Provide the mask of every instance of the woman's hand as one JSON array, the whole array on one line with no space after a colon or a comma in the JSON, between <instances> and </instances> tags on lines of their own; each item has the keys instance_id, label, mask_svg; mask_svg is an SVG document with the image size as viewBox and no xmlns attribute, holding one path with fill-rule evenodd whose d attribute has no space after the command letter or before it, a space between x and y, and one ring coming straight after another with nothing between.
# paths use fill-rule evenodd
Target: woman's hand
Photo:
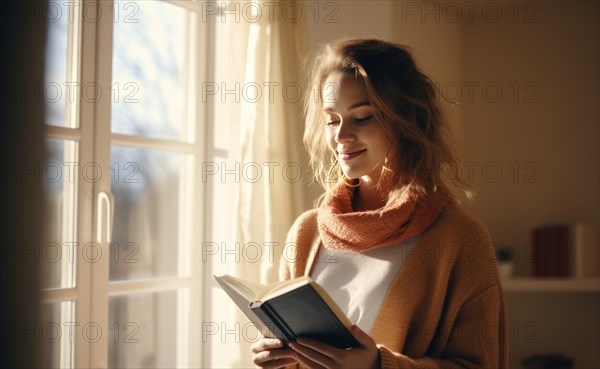
<instances>
[{"instance_id":1,"label":"woman's hand","mask_svg":"<svg viewBox=\"0 0 600 369\"><path fill-rule=\"evenodd\" d=\"M379 351L375 343L371 337L354 324L351 328L351 332L361 345L347 350L337 348L319 341L307 338L300 337L294 342L290 343L290 347L294 350L294 357L301 363L312 369L356 368L367 369L377 369L380 367L379 360Z\"/></svg>"},{"instance_id":2,"label":"woman's hand","mask_svg":"<svg viewBox=\"0 0 600 369\"><path fill-rule=\"evenodd\" d=\"M261 368L268 369L278 369L288 365L296 364L298 361L293 356L293 351L288 348L282 348L283 344L279 339L273 338L262 338L251 346L253 355L253 363Z\"/></svg>"}]
</instances>

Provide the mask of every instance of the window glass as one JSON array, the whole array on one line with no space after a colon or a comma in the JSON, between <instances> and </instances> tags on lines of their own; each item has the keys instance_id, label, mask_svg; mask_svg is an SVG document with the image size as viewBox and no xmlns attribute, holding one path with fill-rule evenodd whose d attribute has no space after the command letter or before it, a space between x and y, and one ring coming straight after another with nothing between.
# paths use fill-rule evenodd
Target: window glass
<instances>
[{"instance_id":1,"label":"window glass","mask_svg":"<svg viewBox=\"0 0 600 369\"><path fill-rule=\"evenodd\" d=\"M120 1L115 3L115 7L121 11L114 25L112 98L112 132L158 138L179 139L184 138L185 116L185 48L187 36L187 22L188 12L181 7L158 1Z\"/></svg>"},{"instance_id":2,"label":"window glass","mask_svg":"<svg viewBox=\"0 0 600 369\"><path fill-rule=\"evenodd\" d=\"M67 93L73 92L69 88L69 82L77 82L75 81L67 81L67 67L68 17L66 16L68 9L66 2L57 2L47 7L48 11L47 18L47 26L46 55L43 85L39 86L39 93L45 106L45 122L51 125L62 126L66 126L66 109Z\"/></svg>"},{"instance_id":3,"label":"window glass","mask_svg":"<svg viewBox=\"0 0 600 369\"><path fill-rule=\"evenodd\" d=\"M113 193L115 206L112 239L110 247L110 280L136 279L166 276L174 276L178 274L178 262L180 251L180 224L181 196L190 195L180 190L182 177L189 173L181 170L185 154L142 148L133 148L114 145L111 154L111 192Z\"/></svg>"},{"instance_id":4,"label":"window glass","mask_svg":"<svg viewBox=\"0 0 600 369\"><path fill-rule=\"evenodd\" d=\"M174 290L152 293L143 293L111 297L109 304L109 368L155 368L159 367L172 368L177 367L176 357L177 351L177 306L179 292Z\"/></svg>"},{"instance_id":5,"label":"window glass","mask_svg":"<svg viewBox=\"0 0 600 369\"><path fill-rule=\"evenodd\" d=\"M44 277L41 281L41 288L65 288L74 287L74 276L77 257L88 245L75 243L76 190L79 178L86 178L82 174L89 175L89 180L95 180L95 169L90 166L80 166L77 160L78 143L69 140L47 139L46 143L48 160L35 169L45 187L47 201L45 221L45 233L39 243L32 245L23 245L21 252L22 261L27 262L35 261L40 264L44 273Z\"/></svg>"}]
</instances>

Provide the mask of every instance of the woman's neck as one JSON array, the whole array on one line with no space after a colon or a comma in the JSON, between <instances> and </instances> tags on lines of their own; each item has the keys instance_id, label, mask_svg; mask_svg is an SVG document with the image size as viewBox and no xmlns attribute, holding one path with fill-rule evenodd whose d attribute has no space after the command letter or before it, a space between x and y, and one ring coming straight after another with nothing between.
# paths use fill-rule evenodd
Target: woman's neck
<instances>
[{"instance_id":1,"label":"woman's neck","mask_svg":"<svg viewBox=\"0 0 600 369\"><path fill-rule=\"evenodd\" d=\"M398 179L396 175L388 170L387 175L383 175L383 168L381 173L377 173L377 176L373 176L373 173L361 177L359 181L359 186L355 189L352 204L354 211L363 211L374 210L382 208L386 205L389 193L393 189L394 185L393 185Z\"/></svg>"},{"instance_id":2,"label":"woman's neck","mask_svg":"<svg viewBox=\"0 0 600 369\"><path fill-rule=\"evenodd\" d=\"M352 203L353 210L358 212L363 211L375 210L381 208L385 206L386 200L386 196L382 192L382 191L375 186L367 186L360 184L362 185L355 189L353 198Z\"/></svg>"}]
</instances>

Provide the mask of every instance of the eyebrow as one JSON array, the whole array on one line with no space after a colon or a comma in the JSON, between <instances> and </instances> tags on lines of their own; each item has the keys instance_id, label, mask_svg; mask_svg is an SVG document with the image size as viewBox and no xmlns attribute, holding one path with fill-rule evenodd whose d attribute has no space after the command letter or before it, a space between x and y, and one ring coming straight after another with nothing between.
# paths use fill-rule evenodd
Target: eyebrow
<instances>
[{"instance_id":1,"label":"eyebrow","mask_svg":"<svg viewBox=\"0 0 600 369\"><path fill-rule=\"evenodd\" d=\"M368 101L363 101L352 104L348 107L348 111L349 110L355 109L362 106L366 106L370 105L370 102ZM330 107L326 107L323 109L325 112L332 111L334 110Z\"/></svg>"}]
</instances>

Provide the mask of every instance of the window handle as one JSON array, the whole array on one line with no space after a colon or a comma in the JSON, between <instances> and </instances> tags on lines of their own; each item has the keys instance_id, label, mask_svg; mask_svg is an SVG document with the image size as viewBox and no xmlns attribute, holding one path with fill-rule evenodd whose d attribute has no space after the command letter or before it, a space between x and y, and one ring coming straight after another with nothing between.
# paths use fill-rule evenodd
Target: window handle
<instances>
[{"instance_id":1,"label":"window handle","mask_svg":"<svg viewBox=\"0 0 600 369\"><path fill-rule=\"evenodd\" d=\"M111 236L113 220L114 212L114 196L109 192L99 192L97 199L97 242L102 243L103 223L103 215L105 214L106 239L104 240L108 243L112 242L111 241Z\"/></svg>"}]
</instances>

